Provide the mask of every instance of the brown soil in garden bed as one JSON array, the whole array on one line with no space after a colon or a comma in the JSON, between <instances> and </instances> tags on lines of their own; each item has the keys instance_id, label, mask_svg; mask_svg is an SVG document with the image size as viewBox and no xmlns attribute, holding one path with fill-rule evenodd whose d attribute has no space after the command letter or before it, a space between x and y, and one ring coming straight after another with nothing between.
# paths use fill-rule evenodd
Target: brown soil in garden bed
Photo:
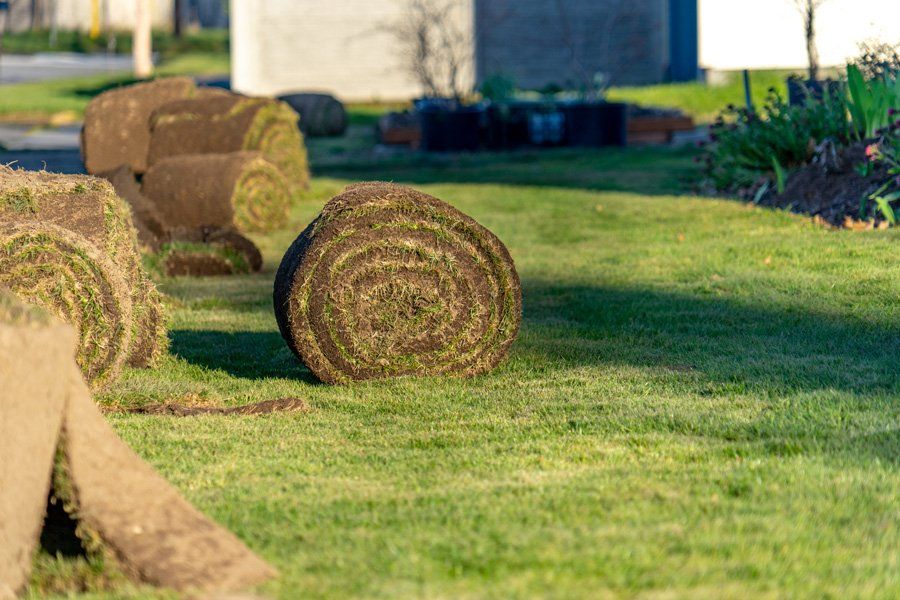
<instances>
[{"instance_id":1,"label":"brown soil in garden bed","mask_svg":"<svg viewBox=\"0 0 900 600\"><path fill-rule=\"evenodd\" d=\"M889 176L883 168L876 168L869 177L862 177L854 168L866 161L864 143L833 151L826 151L813 163L790 174L783 194L768 193L759 201L760 205L781 208L816 217L833 226L859 228L878 226L884 217L870 205L865 222L860 223L861 219L860 211L861 199L875 191Z\"/></svg>"}]
</instances>

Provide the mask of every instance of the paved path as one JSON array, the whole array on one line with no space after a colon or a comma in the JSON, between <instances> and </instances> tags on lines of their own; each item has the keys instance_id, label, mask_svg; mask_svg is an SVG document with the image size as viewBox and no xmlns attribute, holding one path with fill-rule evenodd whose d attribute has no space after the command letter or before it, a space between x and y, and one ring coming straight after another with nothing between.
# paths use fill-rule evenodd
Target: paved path
<instances>
[{"instance_id":1,"label":"paved path","mask_svg":"<svg viewBox=\"0 0 900 600\"><path fill-rule=\"evenodd\" d=\"M48 128L43 128L25 124L8 124L0 123L0 149L9 151L30 150L78 150L80 143L80 137L81 123L71 125Z\"/></svg>"},{"instance_id":2,"label":"paved path","mask_svg":"<svg viewBox=\"0 0 900 600\"><path fill-rule=\"evenodd\" d=\"M59 53L39 53L31 55L3 55L0 59L0 84L36 81L101 74L126 73L132 70L132 59L131 55L111 54L89 54L57 52Z\"/></svg>"},{"instance_id":3,"label":"paved path","mask_svg":"<svg viewBox=\"0 0 900 600\"><path fill-rule=\"evenodd\" d=\"M51 172L62 173L85 173L79 150L73 150L26 150L13 152L0 150L0 164L11 164L11 166L33 170L39 170L44 169Z\"/></svg>"}]
</instances>

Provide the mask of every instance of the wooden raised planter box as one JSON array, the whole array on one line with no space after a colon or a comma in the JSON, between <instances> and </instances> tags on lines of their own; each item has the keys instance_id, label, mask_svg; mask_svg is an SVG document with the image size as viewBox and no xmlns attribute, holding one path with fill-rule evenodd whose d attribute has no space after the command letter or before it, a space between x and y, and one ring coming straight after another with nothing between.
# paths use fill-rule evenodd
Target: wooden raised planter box
<instances>
[{"instance_id":1,"label":"wooden raised planter box","mask_svg":"<svg viewBox=\"0 0 900 600\"><path fill-rule=\"evenodd\" d=\"M631 116L628 121L628 145L655 144L664 144L671 143L675 132L693 130L695 126L693 119L687 116Z\"/></svg>"}]
</instances>

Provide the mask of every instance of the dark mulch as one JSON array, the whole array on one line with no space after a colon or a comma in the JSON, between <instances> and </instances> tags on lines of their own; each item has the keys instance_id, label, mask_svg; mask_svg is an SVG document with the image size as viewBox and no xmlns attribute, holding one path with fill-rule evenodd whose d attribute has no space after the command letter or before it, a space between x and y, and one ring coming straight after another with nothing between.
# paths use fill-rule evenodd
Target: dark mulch
<instances>
[{"instance_id":1,"label":"dark mulch","mask_svg":"<svg viewBox=\"0 0 900 600\"><path fill-rule=\"evenodd\" d=\"M825 149L813 163L794 172L789 177L783 194L768 193L759 201L760 205L781 208L818 217L833 226L856 226L860 220L869 220L872 226L878 226L884 218L870 204L866 216L860 215L861 200L876 190L890 177L883 167L876 167L868 177L861 176L856 170L856 166L866 162L864 143L840 149Z\"/></svg>"}]
</instances>

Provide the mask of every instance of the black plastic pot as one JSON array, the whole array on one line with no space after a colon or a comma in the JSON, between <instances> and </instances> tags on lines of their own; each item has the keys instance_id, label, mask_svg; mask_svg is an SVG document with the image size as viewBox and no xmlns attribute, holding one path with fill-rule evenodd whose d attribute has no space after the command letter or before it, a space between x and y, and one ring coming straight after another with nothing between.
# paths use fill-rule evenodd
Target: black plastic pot
<instances>
[{"instance_id":1,"label":"black plastic pot","mask_svg":"<svg viewBox=\"0 0 900 600\"><path fill-rule=\"evenodd\" d=\"M475 151L480 147L482 121L485 111L482 105L463 106L450 109L440 106L425 104L417 113L421 124L422 138L420 148L426 151L444 152Z\"/></svg>"},{"instance_id":2,"label":"black plastic pot","mask_svg":"<svg viewBox=\"0 0 900 600\"><path fill-rule=\"evenodd\" d=\"M623 103L591 102L563 103L560 108L565 116L566 145L595 147L606 146L625 146L627 142L627 105Z\"/></svg>"},{"instance_id":3,"label":"black plastic pot","mask_svg":"<svg viewBox=\"0 0 900 600\"><path fill-rule=\"evenodd\" d=\"M511 150L529 144L529 137L528 116L532 108L533 103L521 102L510 102L512 103L492 104L487 111L487 125L485 129L484 143L487 148L494 150Z\"/></svg>"},{"instance_id":4,"label":"black plastic pot","mask_svg":"<svg viewBox=\"0 0 900 600\"><path fill-rule=\"evenodd\" d=\"M831 80L804 80L797 77L790 77L787 79L788 99L790 106L796 106L805 104L808 99L821 100L825 96L826 92L831 95L841 93L842 82Z\"/></svg>"}]
</instances>

